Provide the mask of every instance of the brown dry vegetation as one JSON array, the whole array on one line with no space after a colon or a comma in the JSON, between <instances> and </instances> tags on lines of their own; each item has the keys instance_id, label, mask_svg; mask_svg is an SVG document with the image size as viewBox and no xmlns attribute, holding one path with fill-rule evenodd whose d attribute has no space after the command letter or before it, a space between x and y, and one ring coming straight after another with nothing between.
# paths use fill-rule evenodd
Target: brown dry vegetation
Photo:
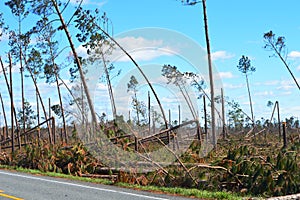
<instances>
[{"instance_id":1,"label":"brown dry vegetation","mask_svg":"<svg viewBox=\"0 0 300 200\"><path fill-rule=\"evenodd\" d=\"M152 185L170 187L178 187L195 188L213 191L224 191L237 192L245 195L264 196L272 196L292 194L300 192L300 150L299 133L288 132L288 144L287 148L282 148L282 144L279 140L277 133L270 133L262 132L254 137L252 134L247 135L243 133L234 134L230 134L228 138L219 140L217 150L212 151L204 158L199 157L199 152L201 145L199 141L193 142L187 152L181 156L177 162L165 168L146 173L137 173L137 169L132 169L128 172L111 168L102 164L100 160L95 159L80 142L73 138L68 145L60 143L50 145L46 140L38 145L37 142L15 151L11 156L6 152L1 152L0 160L0 164L16 166L33 169L38 169L44 172L58 172L77 176L110 178L115 181L141 185Z\"/></svg>"}]
</instances>

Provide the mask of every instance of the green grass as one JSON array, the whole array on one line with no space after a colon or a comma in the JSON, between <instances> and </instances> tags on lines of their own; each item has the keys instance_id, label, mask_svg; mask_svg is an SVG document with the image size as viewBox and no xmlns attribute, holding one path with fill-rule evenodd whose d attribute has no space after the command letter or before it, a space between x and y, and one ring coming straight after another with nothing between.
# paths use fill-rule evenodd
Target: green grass
<instances>
[{"instance_id":1,"label":"green grass","mask_svg":"<svg viewBox=\"0 0 300 200\"><path fill-rule=\"evenodd\" d=\"M242 197L237 194L226 192L212 192L203 190L193 189L179 188L177 187L173 188L153 186L146 186L134 185L126 183L114 183L111 181L103 179L81 177L51 172L42 172L38 170L22 168L20 167L15 167L3 165L0 165L0 169L14 170L20 172L33 174L38 175L43 175L47 176L52 177L62 178L71 180L88 182L93 183L109 185L114 185L122 187L134 189L147 191L154 192L158 192L167 194L184 196L189 197L193 197L205 199L227 199L236 200L245 198L246 197Z\"/></svg>"},{"instance_id":2,"label":"green grass","mask_svg":"<svg viewBox=\"0 0 300 200\"><path fill-rule=\"evenodd\" d=\"M245 198L246 197L242 197L237 194L226 192L214 192L202 190L195 189L179 188L178 187L172 188L165 187L151 186L146 186L132 185L124 183L117 183L118 187L119 186L136 189L144 190L148 191L161 192L168 194L184 196L189 197L194 197L208 199L225 199L236 200Z\"/></svg>"}]
</instances>

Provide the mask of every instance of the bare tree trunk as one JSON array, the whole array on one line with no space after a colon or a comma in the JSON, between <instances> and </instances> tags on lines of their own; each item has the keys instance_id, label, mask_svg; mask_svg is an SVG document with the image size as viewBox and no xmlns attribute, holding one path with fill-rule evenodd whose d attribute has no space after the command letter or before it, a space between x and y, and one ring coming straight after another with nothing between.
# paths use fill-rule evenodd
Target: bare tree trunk
<instances>
[{"instance_id":1,"label":"bare tree trunk","mask_svg":"<svg viewBox=\"0 0 300 200\"><path fill-rule=\"evenodd\" d=\"M94 109L94 108L89 92L87 84L85 78L84 74L80 60L78 56L74 45L70 34L68 30L68 28L60 11L58 6L55 0L51 0L55 10L56 10L58 16L61 23L63 29L66 35L72 51L73 55L79 71L80 76L83 86L85 94L87 98L88 104L91 112L92 118L92 120L95 124L97 121L96 113Z\"/></svg>"},{"instance_id":2,"label":"bare tree trunk","mask_svg":"<svg viewBox=\"0 0 300 200\"><path fill-rule=\"evenodd\" d=\"M191 101L189 94L187 92L185 87L184 86L182 90L182 87L179 85L178 84L179 89L188 105L189 109L191 112L194 119L194 120L198 120L198 118L194 107ZM183 90L184 88L184 92Z\"/></svg>"},{"instance_id":3,"label":"bare tree trunk","mask_svg":"<svg viewBox=\"0 0 300 200\"><path fill-rule=\"evenodd\" d=\"M21 82L21 88L22 108L23 124L23 134L26 130L25 112L24 99L24 84L23 69L22 54L23 54L22 50L21 41L18 41L20 46L19 47L19 58L20 66ZM18 21L19 27L19 39L22 33L21 22L22 22L21 15L17 16L19 17ZM26 135L24 133L24 138L26 144Z\"/></svg>"},{"instance_id":4,"label":"bare tree trunk","mask_svg":"<svg viewBox=\"0 0 300 200\"><path fill-rule=\"evenodd\" d=\"M138 104L138 101L136 93L136 91L134 91L135 101L136 101L135 104L136 102L135 110L136 108L137 120L137 124L139 127L140 123L139 112Z\"/></svg>"},{"instance_id":5,"label":"bare tree trunk","mask_svg":"<svg viewBox=\"0 0 300 200\"><path fill-rule=\"evenodd\" d=\"M150 93L148 90L148 122L149 122L148 126L149 136L151 132L151 102Z\"/></svg>"},{"instance_id":6,"label":"bare tree trunk","mask_svg":"<svg viewBox=\"0 0 300 200\"><path fill-rule=\"evenodd\" d=\"M106 64L106 62L103 54L101 51L102 60L104 67L104 69L106 76L108 87L109 94L112 108L113 117L115 120L117 116L115 102L112 88L109 74Z\"/></svg>"},{"instance_id":7,"label":"bare tree trunk","mask_svg":"<svg viewBox=\"0 0 300 200\"><path fill-rule=\"evenodd\" d=\"M40 136L41 131L40 133L40 126L39 128L40 122L40 118L39 103L38 94L36 90L36 99L37 109L37 113L38 127L38 143L40 142L41 134Z\"/></svg>"},{"instance_id":8,"label":"bare tree trunk","mask_svg":"<svg viewBox=\"0 0 300 200\"><path fill-rule=\"evenodd\" d=\"M11 93L10 91L11 97L11 106L12 106L11 110L12 116L11 114L12 119L14 116L15 118L17 129L16 128L17 136L17 137L19 149L21 148L20 130L20 128L18 124L14 107L13 94L12 76L12 63L11 56L12 55L8 54L9 59L10 73L10 89ZM12 127L14 126L13 123L13 119L12 122Z\"/></svg>"},{"instance_id":9,"label":"bare tree trunk","mask_svg":"<svg viewBox=\"0 0 300 200\"><path fill-rule=\"evenodd\" d=\"M211 127L213 139L213 144L216 149L217 145L217 141L215 127L215 111L214 92L214 84L213 73L211 55L210 46L208 30L207 16L206 11L206 0L202 0L203 9L204 17L205 30L207 49L207 54L208 60L209 74L210 84L210 88L211 98L210 96L211 102Z\"/></svg>"},{"instance_id":10,"label":"bare tree trunk","mask_svg":"<svg viewBox=\"0 0 300 200\"><path fill-rule=\"evenodd\" d=\"M11 102L10 101L11 109L11 150L13 154L14 152L14 120L13 107L14 109L13 97L12 80L12 68L11 59L8 60L10 60L9 70L10 82L10 96L11 94L10 98ZM10 58L10 54L9 57Z\"/></svg>"},{"instance_id":11,"label":"bare tree trunk","mask_svg":"<svg viewBox=\"0 0 300 200\"><path fill-rule=\"evenodd\" d=\"M193 114L194 118L197 119L198 117L196 111L192 102L190 96L187 91L186 89L187 88L183 86L184 91L187 97L188 98L185 98L187 102L189 105L190 109Z\"/></svg>"},{"instance_id":12,"label":"bare tree trunk","mask_svg":"<svg viewBox=\"0 0 300 200\"><path fill-rule=\"evenodd\" d=\"M51 100L52 99L48 98L48 119L52 119L51 118ZM50 138L49 136L49 141L51 137L52 138L52 141L54 145L55 143L55 138L53 137L52 128L51 129L51 136ZM50 120L49 120L48 124L49 122L49 127L52 127L52 121Z\"/></svg>"},{"instance_id":13,"label":"bare tree trunk","mask_svg":"<svg viewBox=\"0 0 300 200\"><path fill-rule=\"evenodd\" d=\"M203 96L203 100L204 110L204 121L205 119L204 126L206 138L206 140L208 140L208 136L207 125L207 118L206 103L206 98L207 97Z\"/></svg>"},{"instance_id":14,"label":"bare tree trunk","mask_svg":"<svg viewBox=\"0 0 300 200\"><path fill-rule=\"evenodd\" d=\"M254 122L255 124L254 119L253 109L251 95L249 86L249 82L247 74L246 75L246 81L247 85L248 95L250 103L251 116L252 118L251 119L253 123L253 128L254 126Z\"/></svg>"},{"instance_id":15,"label":"bare tree trunk","mask_svg":"<svg viewBox=\"0 0 300 200\"><path fill-rule=\"evenodd\" d=\"M280 102L276 101L277 108L278 120L278 125L279 137L280 139L279 140L281 141L281 129L280 114L279 103Z\"/></svg>"},{"instance_id":16,"label":"bare tree trunk","mask_svg":"<svg viewBox=\"0 0 300 200\"><path fill-rule=\"evenodd\" d=\"M282 123L283 135L283 148L286 148L287 147L287 143L286 130L286 122L284 122Z\"/></svg>"},{"instance_id":17,"label":"bare tree trunk","mask_svg":"<svg viewBox=\"0 0 300 200\"><path fill-rule=\"evenodd\" d=\"M6 114L4 106L3 99L1 94L0 92L0 97L2 108L3 114L5 125L6 129L5 127L6 133L6 137L7 139L9 135L8 134L8 127Z\"/></svg>"},{"instance_id":18,"label":"bare tree trunk","mask_svg":"<svg viewBox=\"0 0 300 200\"><path fill-rule=\"evenodd\" d=\"M84 101L83 90L83 86L82 82L80 86L81 92L81 108L82 112L81 110L82 114L82 126L85 122L88 123L87 120L89 119L85 118L85 114Z\"/></svg>"},{"instance_id":19,"label":"bare tree trunk","mask_svg":"<svg viewBox=\"0 0 300 200\"><path fill-rule=\"evenodd\" d=\"M226 131L225 116L225 112L224 97L223 88L221 88L221 93L222 107L222 119L223 127L222 125L223 131L223 138L226 139Z\"/></svg>"},{"instance_id":20,"label":"bare tree trunk","mask_svg":"<svg viewBox=\"0 0 300 200\"><path fill-rule=\"evenodd\" d=\"M11 96L10 86L5 70L1 57L0 58L0 62L2 69L5 80L9 95L11 98L12 94ZM14 106L13 105L13 110L15 121L16 127L20 128L19 127L17 121L16 115L16 111Z\"/></svg>"},{"instance_id":21,"label":"bare tree trunk","mask_svg":"<svg viewBox=\"0 0 300 200\"><path fill-rule=\"evenodd\" d=\"M181 108L179 104L178 106L178 125L182 124L181 123Z\"/></svg>"},{"instance_id":22,"label":"bare tree trunk","mask_svg":"<svg viewBox=\"0 0 300 200\"><path fill-rule=\"evenodd\" d=\"M56 73L55 72L56 84L59 97L61 112L63 123L63 132L66 144L68 140L67 137L67 131L65 117L64 110L63 106L61 93L59 84L58 79L58 74Z\"/></svg>"},{"instance_id":23,"label":"bare tree trunk","mask_svg":"<svg viewBox=\"0 0 300 200\"><path fill-rule=\"evenodd\" d=\"M26 143L27 139L26 134L25 136L26 128L25 113L25 107L24 102L25 104L24 85L24 81L23 70L22 61L20 58L20 62L21 68L20 66L21 86L22 104L22 108L23 124L23 131L25 143Z\"/></svg>"}]
</instances>

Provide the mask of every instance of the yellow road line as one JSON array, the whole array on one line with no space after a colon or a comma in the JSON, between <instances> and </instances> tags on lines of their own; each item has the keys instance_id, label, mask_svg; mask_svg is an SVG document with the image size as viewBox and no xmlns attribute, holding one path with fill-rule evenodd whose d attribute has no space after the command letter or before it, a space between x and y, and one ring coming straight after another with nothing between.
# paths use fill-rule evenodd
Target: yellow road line
<instances>
[{"instance_id":1,"label":"yellow road line","mask_svg":"<svg viewBox=\"0 0 300 200\"><path fill-rule=\"evenodd\" d=\"M0 196L8 198L14 200L24 200L24 199L9 195L2 193L5 191L0 190Z\"/></svg>"}]
</instances>

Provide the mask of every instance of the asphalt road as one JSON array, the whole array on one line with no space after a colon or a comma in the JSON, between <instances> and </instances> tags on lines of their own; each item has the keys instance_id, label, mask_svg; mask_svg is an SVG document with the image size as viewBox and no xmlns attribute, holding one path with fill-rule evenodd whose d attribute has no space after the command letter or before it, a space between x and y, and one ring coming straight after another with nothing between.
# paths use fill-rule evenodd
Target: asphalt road
<instances>
[{"instance_id":1,"label":"asphalt road","mask_svg":"<svg viewBox=\"0 0 300 200\"><path fill-rule=\"evenodd\" d=\"M8 199L17 200L80 200L97 200L101 199L106 200L164 200L168 199L181 200L187 200L190 198L185 198L173 196L152 193L150 192L139 191L113 186L74 181L64 179L33 175L23 173L0 170L0 200L10 200Z\"/></svg>"}]
</instances>

